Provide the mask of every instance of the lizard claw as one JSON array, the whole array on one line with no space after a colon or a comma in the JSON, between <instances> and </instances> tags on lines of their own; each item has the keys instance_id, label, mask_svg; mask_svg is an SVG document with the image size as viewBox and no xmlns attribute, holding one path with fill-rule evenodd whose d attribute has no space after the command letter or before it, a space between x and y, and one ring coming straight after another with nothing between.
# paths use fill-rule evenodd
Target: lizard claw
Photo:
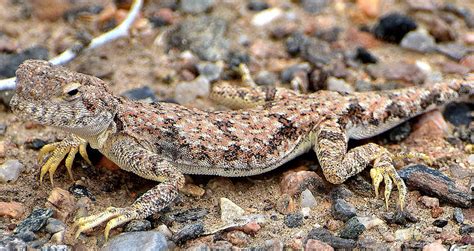
<instances>
[{"instance_id":1,"label":"lizard claw","mask_svg":"<svg viewBox=\"0 0 474 251\"><path fill-rule=\"evenodd\" d=\"M109 207L104 211L98 214L85 217L78 219L74 224L74 228L78 227L75 235L76 240L80 234L97 226L101 224L106 221L108 221L104 231L105 239L107 242L110 232L110 230L122 224L130 221L136 219L140 218L137 212L131 208L121 208Z\"/></svg>"},{"instance_id":2,"label":"lizard claw","mask_svg":"<svg viewBox=\"0 0 474 251\"><path fill-rule=\"evenodd\" d=\"M63 141L49 144L45 145L39 152L38 158L39 162L43 162L44 156L50 153L50 156L46 157L46 162L42 165L40 175L40 183L42 183L44 176L49 173L51 183L54 187L53 176L62 160L66 157L65 161L65 165L69 174L70 178L74 181L72 170L72 164L77 152L85 159L87 163L91 164L86 151L87 142L84 140L74 136L71 138L67 138Z\"/></svg>"},{"instance_id":3,"label":"lizard claw","mask_svg":"<svg viewBox=\"0 0 474 251\"><path fill-rule=\"evenodd\" d=\"M384 195L386 208L388 209L389 204L389 200L393 185L391 184L394 183L396 184L399 194L398 200L400 208L403 211L405 204L405 199L407 191L404 181L401 179L393 166L390 165L388 166L373 167L370 171L370 173L375 191L376 196L378 199L380 182L384 181L385 185L385 190Z\"/></svg>"}]
</instances>

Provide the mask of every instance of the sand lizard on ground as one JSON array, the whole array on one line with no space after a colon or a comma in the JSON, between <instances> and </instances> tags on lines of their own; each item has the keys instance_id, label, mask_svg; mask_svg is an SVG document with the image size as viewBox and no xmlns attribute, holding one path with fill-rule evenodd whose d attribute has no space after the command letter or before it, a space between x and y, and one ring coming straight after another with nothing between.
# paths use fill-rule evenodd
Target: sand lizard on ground
<instances>
[{"instance_id":1,"label":"sand lizard on ground","mask_svg":"<svg viewBox=\"0 0 474 251\"><path fill-rule=\"evenodd\" d=\"M250 103L256 103L252 108L229 111L204 111L170 103L149 104L128 100L111 93L104 82L98 78L56 67L44 61L29 60L22 64L17 71L17 90L11 101L12 110L22 118L63 129L73 135L61 142L45 146L39 153L51 153L41 170L40 179L47 173L52 177L60 162L66 157L66 166L70 174L72 161L78 151L87 159L84 145L89 144L125 170L160 183L138 198L131 206L124 208L109 207L102 213L79 219L76 223L78 227L76 235L107 221L105 232L106 238L112 228L134 219L143 219L159 211L171 203L178 195L178 191L184 184L184 174L199 174L229 176L247 176L259 174L275 169L295 157L311 150L315 151L325 177L331 183L338 184L362 171L368 164L373 163L370 173L377 196L381 181L385 183L385 200L387 205L393 182L397 186L399 207L403 209L407 189L392 164L392 155L384 148L374 143L370 143L348 150L347 143L349 139L363 139L379 134L415 116L458 98L465 94L472 94L474 83L469 81L453 81L431 85L427 87L414 87L398 90L347 94L325 91L302 95L278 88L260 87L252 90L226 87L214 92L214 97L225 103L246 106Z\"/></svg>"}]
</instances>

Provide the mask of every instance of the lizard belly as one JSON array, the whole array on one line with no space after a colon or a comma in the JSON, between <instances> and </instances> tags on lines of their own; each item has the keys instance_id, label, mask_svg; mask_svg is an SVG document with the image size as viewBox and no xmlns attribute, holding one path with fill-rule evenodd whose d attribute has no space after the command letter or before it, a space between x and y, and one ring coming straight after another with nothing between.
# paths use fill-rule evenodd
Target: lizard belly
<instances>
[{"instance_id":1,"label":"lizard belly","mask_svg":"<svg viewBox=\"0 0 474 251\"><path fill-rule=\"evenodd\" d=\"M282 165L298 156L303 154L307 152L312 149L314 138L312 132L310 135L304 138L299 140L295 147L282 157L270 163L258 166L247 166L243 168L242 167L228 166L220 166L222 165L214 166L208 166L200 165L192 163L185 163L175 162L174 164L182 173L187 174L212 175L228 177L238 177L251 176L260 174L265 173L277 168Z\"/></svg>"}]
</instances>

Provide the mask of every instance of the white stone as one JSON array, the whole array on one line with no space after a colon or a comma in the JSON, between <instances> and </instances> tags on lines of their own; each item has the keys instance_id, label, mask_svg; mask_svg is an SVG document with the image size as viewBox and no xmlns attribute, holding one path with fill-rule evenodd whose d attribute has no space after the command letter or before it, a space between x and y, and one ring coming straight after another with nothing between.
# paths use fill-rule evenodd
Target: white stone
<instances>
[{"instance_id":1,"label":"white stone","mask_svg":"<svg viewBox=\"0 0 474 251\"><path fill-rule=\"evenodd\" d=\"M0 183L3 183L12 182L16 181L19 176L19 175L24 168L23 164L17 160L7 160L4 164L0 165Z\"/></svg>"},{"instance_id":2,"label":"white stone","mask_svg":"<svg viewBox=\"0 0 474 251\"><path fill-rule=\"evenodd\" d=\"M275 20L283 15L283 11L281 9L277 8L270 8L255 14L251 21L252 25L257 26L263 26L268 24Z\"/></svg>"},{"instance_id":3,"label":"white stone","mask_svg":"<svg viewBox=\"0 0 474 251\"><path fill-rule=\"evenodd\" d=\"M223 197L224 198L220 198L221 219L224 223L233 223L235 219L239 219L240 218L245 214L245 210L240 207L228 199Z\"/></svg>"}]
</instances>

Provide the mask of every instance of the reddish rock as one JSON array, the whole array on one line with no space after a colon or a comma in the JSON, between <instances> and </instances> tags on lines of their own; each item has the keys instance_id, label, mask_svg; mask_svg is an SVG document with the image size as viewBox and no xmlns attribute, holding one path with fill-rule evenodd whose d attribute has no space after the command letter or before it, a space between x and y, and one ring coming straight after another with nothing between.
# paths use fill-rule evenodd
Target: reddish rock
<instances>
[{"instance_id":1,"label":"reddish rock","mask_svg":"<svg viewBox=\"0 0 474 251\"><path fill-rule=\"evenodd\" d=\"M285 243L285 249L288 248L292 250L303 250L303 243L301 239L298 239L294 238Z\"/></svg>"},{"instance_id":2,"label":"reddish rock","mask_svg":"<svg viewBox=\"0 0 474 251\"><path fill-rule=\"evenodd\" d=\"M429 137L432 138L440 138L444 137L447 132L448 132L449 128L442 114L439 110L435 110L430 112L423 114L419 119L412 127L412 132L408 138L408 140L413 139Z\"/></svg>"},{"instance_id":3,"label":"reddish rock","mask_svg":"<svg viewBox=\"0 0 474 251\"><path fill-rule=\"evenodd\" d=\"M352 27L350 28L349 28L346 34L346 38L345 38L347 45L353 48L357 47L372 48L380 46L381 42L376 39L371 33L359 31L358 29Z\"/></svg>"},{"instance_id":4,"label":"reddish rock","mask_svg":"<svg viewBox=\"0 0 474 251\"><path fill-rule=\"evenodd\" d=\"M462 237L457 233L453 232L455 231L444 230L440 235L440 237L442 241L443 244L453 244L460 241Z\"/></svg>"},{"instance_id":5,"label":"reddish rock","mask_svg":"<svg viewBox=\"0 0 474 251\"><path fill-rule=\"evenodd\" d=\"M26 210L25 206L21 203L15 202L0 202L0 216L4 216L16 219L20 219L25 212Z\"/></svg>"},{"instance_id":6,"label":"reddish rock","mask_svg":"<svg viewBox=\"0 0 474 251\"><path fill-rule=\"evenodd\" d=\"M431 210L431 214L432 218L437 218L443 214L444 213L444 209L441 207L435 207L437 208L432 208Z\"/></svg>"},{"instance_id":7,"label":"reddish rock","mask_svg":"<svg viewBox=\"0 0 474 251\"><path fill-rule=\"evenodd\" d=\"M391 63L386 63L372 64L368 66L367 70L370 75L375 78L390 80L394 80L417 84L421 84L425 81L426 77L425 73L424 73L415 65L410 63L404 62L395 62Z\"/></svg>"},{"instance_id":8,"label":"reddish rock","mask_svg":"<svg viewBox=\"0 0 474 251\"><path fill-rule=\"evenodd\" d=\"M469 67L468 67L464 65L449 61L447 61L442 64L442 72L449 74L457 74L462 75L466 74L470 71Z\"/></svg>"},{"instance_id":9,"label":"reddish rock","mask_svg":"<svg viewBox=\"0 0 474 251\"><path fill-rule=\"evenodd\" d=\"M68 219L68 217L72 214L74 210L76 205L74 196L67 191L56 186L51 192L45 204L46 206L55 210L55 218L56 218L64 222Z\"/></svg>"},{"instance_id":10,"label":"reddish rock","mask_svg":"<svg viewBox=\"0 0 474 251\"><path fill-rule=\"evenodd\" d=\"M215 177L208 181L207 188L210 189L215 192L220 191L228 192L229 191L234 191L235 189L234 185L230 179L225 177Z\"/></svg>"},{"instance_id":11,"label":"reddish rock","mask_svg":"<svg viewBox=\"0 0 474 251\"><path fill-rule=\"evenodd\" d=\"M116 164L104 156L100 159L100 161L96 164L99 168L100 167L113 171L118 170L120 170L120 167Z\"/></svg>"},{"instance_id":12,"label":"reddish rock","mask_svg":"<svg viewBox=\"0 0 474 251\"><path fill-rule=\"evenodd\" d=\"M465 56L462 60L461 58L460 64L463 66L467 67L469 70L469 71L473 72L474 70L474 56L473 54L469 54L471 55Z\"/></svg>"},{"instance_id":13,"label":"reddish rock","mask_svg":"<svg viewBox=\"0 0 474 251\"><path fill-rule=\"evenodd\" d=\"M31 5L32 14L39 19L44 20L54 21L59 19L63 17L64 13L72 7L72 2L68 0L30 0L29 2Z\"/></svg>"},{"instance_id":14,"label":"reddish rock","mask_svg":"<svg viewBox=\"0 0 474 251\"><path fill-rule=\"evenodd\" d=\"M320 240L309 239L306 244L305 249L307 251L332 251L335 249L326 243L319 241Z\"/></svg>"},{"instance_id":15,"label":"reddish rock","mask_svg":"<svg viewBox=\"0 0 474 251\"><path fill-rule=\"evenodd\" d=\"M241 230L247 234L251 235L255 235L261 228L261 226L256 222L253 221L243 226L240 230Z\"/></svg>"},{"instance_id":16,"label":"reddish rock","mask_svg":"<svg viewBox=\"0 0 474 251\"><path fill-rule=\"evenodd\" d=\"M381 9L381 1L379 0L357 0L357 5L360 10L367 16L370 17L377 17L380 15Z\"/></svg>"},{"instance_id":17,"label":"reddish rock","mask_svg":"<svg viewBox=\"0 0 474 251\"><path fill-rule=\"evenodd\" d=\"M345 224L341 221L332 219L329 219L326 224L327 225L325 225L328 230L329 228L329 230L334 232L343 226Z\"/></svg>"},{"instance_id":18,"label":"reddish rock","mask_svg":"<svg viewBox=\"0 0 474 251\"><path fill-rule=\"evenodd\" d=\"M447 22L440 18L436 17L430 17L427 21L427 25L430 33L437 41L444 42L452 41L456 40L457 35L455 31Z\"/></svg>"},{"instance_id":19,"label":"reddish rock","mask_svg":"<svg viewBox=\"0 0 474 251\"><path fill-rule=\"evenodd\" d=\"M168 25L173 24L176 20L176 18L172 10L168 8L160 8L155 14L154 12L153 18L156 20L158 20L164 24Z\"/></svg>"},{"instance_id":20,"label":"reddish rock","mask_svg":"<svg viewBox=\"0 0 474 251\"><path fill-rule=\"evenodd\" d=\"M0 141L0 158L4 158L6 155L6 145L5 147L6 143L4 141Z\"/></svg>"},{"instance_id":21,"label":"reddish rock","mask_svg":"<svg viewBox=\"0 0 474 251\"><path fill-rule=\"evenodd\" d=\"M277 211L285 215L291 213L295 211L296 207L294 200L289 194L284 193L277 201L276 203L276 207Z\"/></svg>"},{"instance_id":22,"label":"reddish rock","mask_svg":"<svg viewBox=\"0 0 474 251\"><path fill-rule=\"evenodd\" d=\"M442 245L440 240L438 240L434 242L429 244L425 245L422 250L425 251L446 251L447 249Z\"/></svg>"},{"instance_id":23,"label":"reddish rock","mask_svg":"<svg viewBox=\"0 0 474 251\"><path fill-rule=\"evenodd\" d=\"M471 45L474 44L474 32L466 32L466 34L464 34L463 39L463 41L467 44Z\"/></svg>"},{"instance_id":24,"label":"reddish rock","mask_svg":"<svg viewBox=\"0 0 474 251\"><path fill-rule=\"evenodd\" d=\"M319 190L324 190L325 184L326 182L318 175L312 171L295 171L291 170L284 173L282 181L280 183L280 189L283 194L288 194L291 196L296 196L300 194L306 189L309 189L310 191Z\"/></svg>"},{"instance_id":25,"label":"reddish rock","mask_svg":"<svg viewBox=\"0 0 474 251\"><path fill-rule=\"evenodd\" d=\"M228 241L234 245L238 246L242 246L240 247L247 245L250 241L250 239L248 235L241 231L236 230L228 233L227 232L226 238Z\"/></svg>"},{"instance_id":26,"label":"reddish rock","mask_svg":"<svg viewBox=\"0 0 474 251\"><path fill-rule=\"evenodd\" d=\"M437 1L433 0L407 0L407 3L410 8L410 9L414 10L433 11L437 9L439 4Z\"/></svg>"},{"instance_id":27,"label":"reddish rock","mask_svg":"<svg viewBox=\"0 0 474 251\"><path fill-rule=\"evenodd\" d=\"M426 196L421 196L419 199L420 202L428 208L438 208L439 206L439 200L440 199Z\"/></svg>"}]
</instances>

